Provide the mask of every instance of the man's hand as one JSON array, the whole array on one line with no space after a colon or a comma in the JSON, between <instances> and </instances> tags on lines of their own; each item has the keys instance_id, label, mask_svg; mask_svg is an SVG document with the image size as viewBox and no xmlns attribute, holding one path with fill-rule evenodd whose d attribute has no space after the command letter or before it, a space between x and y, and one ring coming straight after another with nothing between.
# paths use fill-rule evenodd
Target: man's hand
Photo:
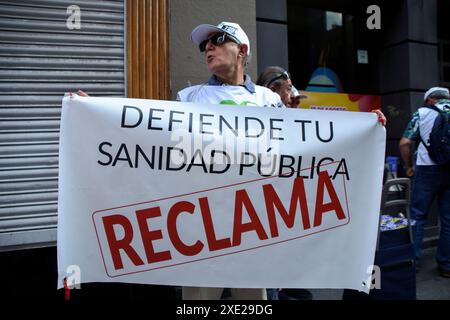
<instances>
[{"instance_id":1,"label":"man's hand","mask_svg":"<svg viewBox=\"0 0 450 320\"><path fill-rule=\"evenodd\" d=\"M412 177L414 174L414 169L411 167L405 167L405 172L408 177Z\"/></svg>"},{"instance_id":2,"label":"man's hand","mask_svg":"<svg viewBox=\"0 0 450 320\"><path fill-rule=\"evenodd\" d=\"M378 122L382 124L384 126L386 125L387 121L386 117L384 115L380 109L374 109L376 110L372 110L372 112L376 113L378 117Z\"/></svg>"},{"instance_id":3,"label":"man's hand","mask_svg":"<svg viewBox=\"0 0 450 320\"><path fill-rule=\"evenodd\" d=\"M77 93L78 95L84 97L88 97L89 95L83 91L82 90L78 90Z\"/></svg>"}]
</instances>

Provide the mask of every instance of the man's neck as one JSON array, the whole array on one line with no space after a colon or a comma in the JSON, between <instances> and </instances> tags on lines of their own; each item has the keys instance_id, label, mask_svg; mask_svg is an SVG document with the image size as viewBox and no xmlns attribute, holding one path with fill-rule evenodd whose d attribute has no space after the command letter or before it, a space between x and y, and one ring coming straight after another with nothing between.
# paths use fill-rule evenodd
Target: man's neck
<instances>
[{"instance_id":1,"label":"man's neck","mask_svg":"<svg viewBox=\"0 0 450 320\"><path fill-rule=\"evenodd\" d=\"M243 70L238 70L237 72L233 72L228 74L225 74L215 75L220 82L230 85L234 85L235 86L244 84L245 80L244 78L244 74Z\"/></svg>"}]
</instances>

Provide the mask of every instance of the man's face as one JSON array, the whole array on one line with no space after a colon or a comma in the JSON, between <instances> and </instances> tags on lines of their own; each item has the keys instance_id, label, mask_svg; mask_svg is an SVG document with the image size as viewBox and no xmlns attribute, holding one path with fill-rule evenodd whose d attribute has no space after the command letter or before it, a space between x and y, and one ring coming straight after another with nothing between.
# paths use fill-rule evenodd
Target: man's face
<instances>
[{"instance_id":1,"label":"man's face","mask_svg":"<svg viewBox=\"0 0 450 320\"><path fill-rule=\"evenodd\" d=\"M215 45L209 40L205 48L205 58L208 69L212 74L221 74L225 72L230 72L237 68L239 64L238 58L240 51L239 45L234 42L230 39L226 38L224 43ZM209 39L217 34L213 33L208 36L208 40Z\"/></svg>"},{"instance_id":2,"label":"man's face","mask_svg":"<svg viewBox=\"0 0 450 320\"><path fill-rule=\"evenodd\" d=\"M284 80L281 85L277 88L273 88L272 90L279 94L284 105L288 107L291 107L291 97L292 83L290 79L286 79L288 80Z\"/></svg>"}]
</instances>

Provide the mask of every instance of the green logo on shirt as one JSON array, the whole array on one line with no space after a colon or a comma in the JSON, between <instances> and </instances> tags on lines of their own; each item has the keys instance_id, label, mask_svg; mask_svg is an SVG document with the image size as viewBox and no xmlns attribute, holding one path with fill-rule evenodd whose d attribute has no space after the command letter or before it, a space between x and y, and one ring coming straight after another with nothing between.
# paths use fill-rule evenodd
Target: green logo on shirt
<instances>
[{"instance_id":1,"label":"green logo on shirt","mask_svg":"<svg viewBox=\"0 0 450 320\"><path fill-rule=\"evenodd\" d=\"M238 105L245 106L252 105L257 106L257 104L253 102L249 101L244 101L239 104L236 102L232 100L223 100L219 103L221 104L230 105Z\"/></svg>"}]
</instances>

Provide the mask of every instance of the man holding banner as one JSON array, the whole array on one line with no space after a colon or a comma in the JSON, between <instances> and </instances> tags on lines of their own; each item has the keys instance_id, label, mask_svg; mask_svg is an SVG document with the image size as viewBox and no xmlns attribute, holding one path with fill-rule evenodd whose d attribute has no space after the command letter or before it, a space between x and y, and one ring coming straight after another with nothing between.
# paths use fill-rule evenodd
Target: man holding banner
<instances>
[{"instance_id":1,"label":"man holding banner","mask_svg":"<svg viewBox=\"0 0 450 320\"><path fill-rule=\"evenodd\" d=\"M206 84L199 85L186 88L178 93L177 100L184 102L191 102L215 104L227 104L245 106L259 106L285 108L279 95L264 87L255 85L248 74L244 74L251 57L250 44L248 37L244 31L238 24L229 22L222 22L216 26L206 24L200 25L192 31L191 38L194 43L199 46L200 52L204 52L207 66L212 75ZM192 287L183 287L183 299L220 299L223 288ZM266 299L265 289L232 289L233 298L240 299ZM79 92L79 96L88 96L83 92Z\"/></svg>"},{"instance_id":2,"label":"man holding banner","mask_svg":"<svg viewBox=\"0 0 450 320\"><path fill-rule=\"evenodd\" d=\"M117 282L184 286L184 299L220 299L223 287L251 289L233 289L233 299L265 299L265 290L258 288L344 288L368 291L371 284L384 165L385 129L376 123L376 116L368 113L301 111L283 107L279 96L268 89L254 85L244 72L250 51L248 38L237 24L223 22L217 26L202 25L192 31L192 40L204 51L208 68L213 75L208 84L185 89L177 94L181 102L138 99L89 97L75 95L63 98L59 160L58 226L58 286L92 282ZM74 266L80 271L75 278L71 271ZM269 106L281 108L261 108L252 106Z\"/></svg>"},{"instance_id":3,"label":"man holding banner","mask_svg":"<svg viewBox=\"0 0 450 320\"><path fill-rule=\"evenodd\" d=\"M285 107L278 95L264 87L255 85L251 80L249 75L245 73L245 69L251 57L250 44L248 37L244 31L238 24L229 22L222 22L216 26L205 24L197 26L191 33L191 38L194 43L199 46L200 52L204 52L207 66L212 75L206 84L189 87L179 92L177 99L184 102L196 102L216 104L228 104L276 107ZM220 299L223 288L192 287L183 287L183 299ZM264 289L232 289L233 299L266 299L266 293Z\"/></svg>"}]
</instances>

